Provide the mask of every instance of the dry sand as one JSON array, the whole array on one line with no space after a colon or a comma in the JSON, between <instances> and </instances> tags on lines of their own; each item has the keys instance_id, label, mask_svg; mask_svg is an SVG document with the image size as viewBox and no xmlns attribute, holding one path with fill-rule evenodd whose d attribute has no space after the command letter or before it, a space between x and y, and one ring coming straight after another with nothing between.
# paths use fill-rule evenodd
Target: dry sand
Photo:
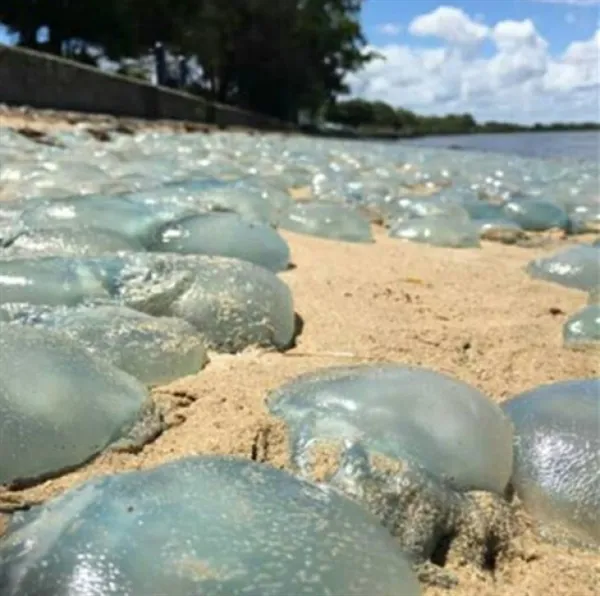
<instances>
[{"instance_id":1,"label":"dry sand","mask_svg":"<svg viewBox=\"0 0 600 596\"><path fill-rule=\"evenodd\" d=\"M281 275L292 289L297 312L305 323L296 348L284 354L253 351L234 356L213 355L210 364L200 373L154 390L155 399L166 409L171 428L139 453L106 453L79 470L26 491L0 492L0 507L40 501L97 474L150 467L185 455L205 453L233 454L283 467L287 466L287 444L284 426L268 414L263 402L268 391L304 372L331 365L377 361L386 361L426 366L452 375L479 388L498 403L518 392L561 379L592 377L600 375L599 352L576 352L563 349L561 332L564 319L585 304L585 294L529 278L522 268L534 257L557 250L571 241L551 238L543 248L526 248L485 242L481 249L445 249L388 239L381 230L376 230L376 243L369 245L348 244L282 232L290 244L295 268ZM539 541L524 514L511 552L499 558L493 571L482 571L466 565L452 570L460 580L458 587L447 590L425 586L424 595L450 594L457 596L588 596L600 594L600 555L545 544Z\"/></svg>"},{"instance_id":2,"label":"dry sand","mask_svg":"<svg viewBox=\"0 0 600 596\"><path fill-rule=\"evenodd\" d=\"M51 133L57 130L67 130L77 127L83 126L92 130L92 132L111 131L123 133L132 133L145 130L166 130L179 133L192 132L204 132L208 133L219 130L220 126L194 121L170 120L146 120L138 118L115 116L97 113L85 113L73 111L41 110L25 106L15 107L0 104L0 128L5 127L43 133ZM227 127L227 130L255 134L259 134L255 129L239 126Z\"/></svg>"}]
</instances>

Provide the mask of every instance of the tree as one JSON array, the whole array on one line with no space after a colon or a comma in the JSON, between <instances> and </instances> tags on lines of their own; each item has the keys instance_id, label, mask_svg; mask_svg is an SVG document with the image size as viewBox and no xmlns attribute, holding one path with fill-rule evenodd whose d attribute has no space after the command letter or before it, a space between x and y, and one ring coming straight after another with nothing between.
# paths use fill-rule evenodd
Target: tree
<instances>
[{"instance_id":1,"label":"tree","mask_svg":"<svg viewBox=\"0 0 600 596\"><path fill-rule=\"evenodd\" d=\"M344 81L346 74L357 70L374 58L374 54L365 51L366 42L360 24L360 13L362 6L362 0L304 0L299 11L299 25L297 29L297 45L308 60L298 66L297 75L306 77L307 94L303 99L303 105L315 110L327 101L333 100L336 95L348 91Z\"/></svg>"},{"instance_id":2,"label":"tree","mask_svg":"<svg viewBox=\"0 0 600 596\"><path fill-rule=\"evenodd\" d=\"M395 108L384 102L380 101L371 102L363 99L356 98L351 100L332 102L329 106L326 116L329 121L338 123L357 128L378 129L382 131L393 131L407 136L431 134L467 134L479 130L479 126L471 114L448 114L444 116L421 116L409 110L402 108Z\"/></svg>"},{"instance_id":3,"label":"tree","mask_svg":"<svg viewBox=\"0 0 600 596\"><path fill-rule=\"evenodd\" d=\"M81 44L117 45L122 41L124 31L121 0L90 0L83 2L76 0L2 0L0 7L0 20L13 32L19 33L19 44L28 47L37 48L41 47L48 52L60 55L66 50L65 44L71 40L80 40ZM44 27L47 32L47 41L40 43L37 36Z\"/></svg>"},{"instance_id":4,"label":"tree","mask_svg":"<svg viewBox=\"0 0 600 596\"><path fill-rule=\"evenodd\" d=\"M353 99L351 100L335 103L331 105L326 115L328 120L338 123L354 127L366 126L374 124L374 113L373 104L367 101L360 99Z\"/></svg>"},{"instance_id":5,"label":"tree","mask_svg":"<svg viewBox=\"0 0 600 596\"><path fill-rule=\"evenodd\" d=\"M196 16L188 21L182 36L183 45L188 53L196 55L203 67L206 83L218 101L234 101L245 107L287 119L295 119L300 109L307 109L315 113L338 92L345 90L343 80L346 73L361 66L370 57L362 51L365 43L360 27L359 16L362 0L231 0L204 0L198 4Z\"/></svg>"},{"instance_id":6,"label":"tree","mask_svg":"<svg viewBox=\"0 0 600 596\"><path fill-rule=\"evenodd\" d=\"M120 58L124 55L135 56L146 52L152 48L156 42L161 42L167 47L177 52L183 48L183 37L189 24L199 14L199 8L206 4L208 0L110 0L117 8L117 13L121 23L120 30L120 44L110 44L106 52Z\"/></svg>"},{"instance_id":7,"label":"tree","mask_svg":"<svg viewBox=\"0 0 600 596\"><path fill-rule=\"evenodd\" d=\"M345 75L366 63L372 56L366 50L359 18L363 0L194 0L38 0L1 0L0 18L11 30L19 33L21 45L40 48L36 37L42 27L48 30L48 42L41 48L53 53L88 60L88 47L100 48L107 57L119 60L125 57L135 58L147 53L156 41L161 41L167 49L197 57L203 71L205 88L211 97L221 102L228 102L284 119L295 120L300 110L317 113L338 94L347 91L344 83Z\"/></svg>"},{"instance_id":8,"label":"tree","mask_svg":"<svg viewBox=\"0 0 600 596\"><path fill-rule=\"evenodd\" d=\"M19 34L19 45L40 49L57 55L70 54L70 46L74 42L79 50L90 45L101 47L106 55L115 58L138 55L148 50L157 40L175 44L186 19L194 11L201 0L12 0L2 0L0 7L0 19L11 31ZM41 28L46 28L48 40L42 44L37 40Z\"/></svg>"},{"instance_id":9,"label":"tree","mask_svg":"<svg viewBox=\"0 0 600 596\"><path fill-rule=\"evenodd\" d=\"M396 117L398 125L398 128L404 131L408 134L412 134L418 129L419 123L419 116L413 112L409 110L401 108L397 108L396 111Z\"/></svg>"},{"instance_id":10,"label":"tree","mask_svg":"<svg viewBox=\"0 0 600 596\"><path fill-rule=\"evenodd\" d=\"M397 114L393 107L382 101L375 101L372 105L374 125L379 128L397 129L399 122Z\"/></svg>"}]
</instances>

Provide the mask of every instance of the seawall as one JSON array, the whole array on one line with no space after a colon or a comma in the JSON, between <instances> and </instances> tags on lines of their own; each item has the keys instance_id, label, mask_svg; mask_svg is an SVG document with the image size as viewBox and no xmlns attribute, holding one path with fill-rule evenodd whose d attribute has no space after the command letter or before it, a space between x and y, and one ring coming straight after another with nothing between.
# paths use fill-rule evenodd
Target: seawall
<instances>
[{"instance_id":1,"label":"seawall","mask_svg":"<svg viewBox=\"0 0 600 596\"><path fill-rule=\"evenodd\" d=\"M13 106L29 106L33 108L102 114L151 120L181 120L207 123L225 127L244 127L271 130L293 130L295 126L263 115L224 105L210 102L202 98L181 91L155 86L149 83L124 76L107 73L96 68L58 57L28 49L0 45L0 102Z\"/></svg>"}]
</instances>

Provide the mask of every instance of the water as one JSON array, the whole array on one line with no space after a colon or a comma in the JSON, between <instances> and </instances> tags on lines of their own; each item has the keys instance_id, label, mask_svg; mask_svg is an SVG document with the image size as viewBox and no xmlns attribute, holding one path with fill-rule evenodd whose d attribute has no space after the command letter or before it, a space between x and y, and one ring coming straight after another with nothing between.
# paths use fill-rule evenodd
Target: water
<instances>
[{"instance_id":1,"label":"water","mask_svg":"<svg viewBox=\"0 0 600 596\"><path fill-rule=\"evenodd\" d=\"M600 162L600 131L562 131L558 132L534 132L445 136L421 138L408 142L424 146L446 148L450 147L468 150L508 153L529 157L546 158L562 158L566 157L581 160L590 160Z\"/></svg>"}]
</instances>

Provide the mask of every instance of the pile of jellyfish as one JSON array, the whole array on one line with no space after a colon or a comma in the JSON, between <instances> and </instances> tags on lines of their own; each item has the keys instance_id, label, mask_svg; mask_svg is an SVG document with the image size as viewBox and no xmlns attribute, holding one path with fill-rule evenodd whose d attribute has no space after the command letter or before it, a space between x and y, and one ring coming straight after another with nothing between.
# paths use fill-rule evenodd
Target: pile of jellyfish
<instances>
[{"instance_id":1,"label":"pile of jellyfish","mask_svg":"<svg viewBox=\"0 0 600 596\"><path fill-rule=\"evenodd\" d=\"M100 454L119 449L139 450L168 428L149 388L201 372L215 352L234 354L253 346L282 351L293 347L298 324L292 294L282 274L293 266L288 239L299 234L307 241L375 243L384 229L390 238L448 249L480 249L486 240L520 243L550 229L573 235L597 232L600 215L594 164L575 162L559 169L546 162L471 153L275 137L149 133L98 141L84 129L58 133L43 146L17 133L0 129L0 485L16 491L79 468ZM600 479L596 470L600 439L600 379L576 379L529 389L499 405L462 381L426 368L381 363L320 369L294 379L265 395L265 407L286 425L289 435L289 461L286 471L241 458L199 455L136 471L93 478L44 503L12 513L0 540L0 584L3 596L67 596L71 594L331 594L418 596L420 569L445 554L485 567L493 544L509 537L514 492L546 540L583 548L600 547ZM564 323L563 340L566 348L593 349L600 345L600 242L583 242L532 262L525 269L531 277L587 293L587 304Z\"/></svg>"}]
</instances>

